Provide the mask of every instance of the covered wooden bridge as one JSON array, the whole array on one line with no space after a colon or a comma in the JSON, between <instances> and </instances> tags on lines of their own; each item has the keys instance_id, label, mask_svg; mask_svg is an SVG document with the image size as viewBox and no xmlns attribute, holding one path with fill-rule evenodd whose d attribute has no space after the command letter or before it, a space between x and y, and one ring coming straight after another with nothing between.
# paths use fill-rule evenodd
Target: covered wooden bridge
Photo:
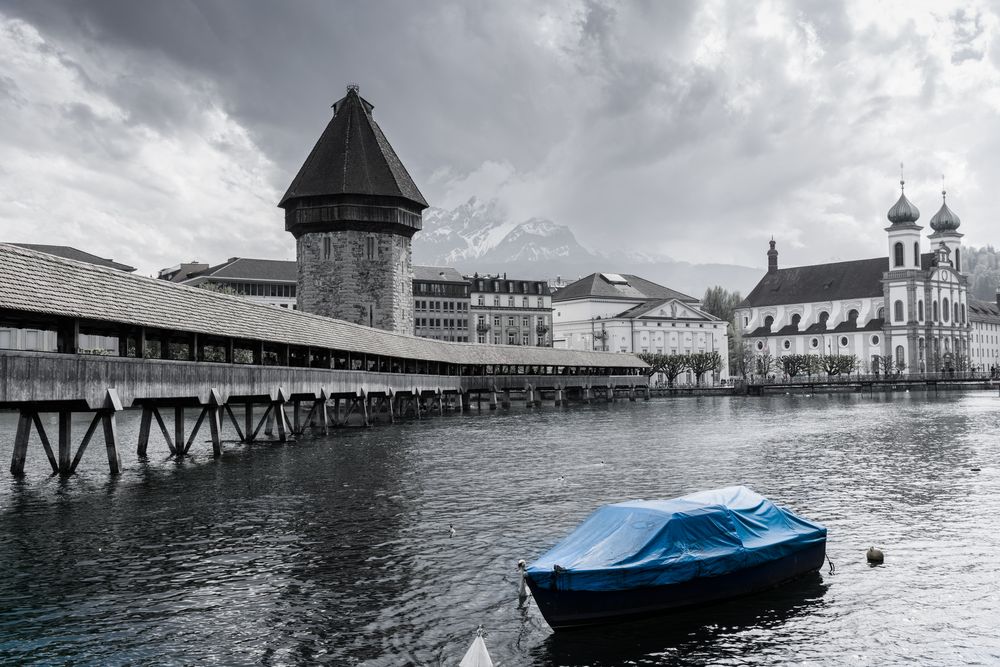
<instances>
[{"instance_id":1,"label":"covered wooden bridge","mask_svg":"<svg viewBox=\"0 0 1000 667\"><path fill-rule=\"evenodd\" d=\"M120 471L115 413L130 406L143 409L137 450L144 455L154 422L172 454L184 455L207 420L215 453L220 455L223 425L228 422L240 441L251 441L276 426L279 441L311 424L322 429L352 421L367 425L376 420L461 409L486 401L491 408L510 403L512 392L529 405L538 405L544 393L557 404L569 398L611 400L616 395L649 395L645 363L632 355L518 346L495 346L446 342L401 335L255 302L208 290L186 287L0 244L0 348L19 332L32 332L41 350L0 349L0 410L19 411L11 471L22 475L30 434L36 431L55 473L71 474L98 429L104 434L111 472ZM71 435L71 415L75 412L93 412L92 424L78 445ZM40 413L59 414L56 452L45 433ZM115 340L114 352L81 349L81 340ZM197 408L200 415L192 431L185 432L184 409ZM168 429L160 411L173 409L173 429Z\"/></svg>"}]
</instances>

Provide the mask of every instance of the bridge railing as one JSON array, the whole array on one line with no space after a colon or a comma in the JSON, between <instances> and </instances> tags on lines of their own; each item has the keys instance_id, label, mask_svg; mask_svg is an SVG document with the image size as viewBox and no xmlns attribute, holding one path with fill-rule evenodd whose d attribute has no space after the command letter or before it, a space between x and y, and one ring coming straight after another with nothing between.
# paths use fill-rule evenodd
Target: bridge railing
<instances>
[{"instance_id":1,"label":"bridge railing","mask_svg":"<svg viewBox=\"0 0 1000 667\"><path fill-rule=\"evenodd\" d=\"M214 388L226 402L230 396L273 396L279 387L289 394L317 395L324 390L329 395L371 393L440 391L447 392L503 390L508 389L602 386L644 386L649 379L641 375L539 374L504 374L454 375L419 373L390 373L355 370L180 361L123 357L0 350L0 407L17 403L61 401L91 408L103 404L108 388L114 388L125 407L146 400L190 398L200 403L206 402Z\"/></svg>"}]
</instances>

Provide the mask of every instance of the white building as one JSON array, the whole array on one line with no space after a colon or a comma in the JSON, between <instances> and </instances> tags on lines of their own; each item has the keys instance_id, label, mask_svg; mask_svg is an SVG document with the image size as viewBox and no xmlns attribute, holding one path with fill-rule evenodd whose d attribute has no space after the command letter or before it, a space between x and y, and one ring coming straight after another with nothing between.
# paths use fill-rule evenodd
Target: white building
<instances>
[{"instance_id":1,"label":"white building","mask_svg":"<svg viewBox=\"0 0 1000 667\"><path fill-rule=\"evenodd\" d=\"M605 273L593 273L559 290L553 297L554 346L563 348L637 353L646 352L670 354L718 352L722 360L719 379L728 377L728 342L727 323L701 309L699 300L636 276Z\"/></svg>"},{"instance_id":2,"label":"white building","mask_svg":"<svg viewBox=\"0 0 1000 667\"><path fill-rule=\"evenodd\" d=\"M780 269L773 239L768 250L768 271L735 312L738 326L756 354L769 353L774 359L788 354L856 355L863 372L874 369L873 357L891 355L902 372L914 373L969 369L995 357L998 318L986 313L997 310L995 304L970 304L966 278L962 273L960 220L944 202L929 223L933 231L928 237L931 252L923 252L918 210L903 193L888 213L886 257Z\"/></svg>"}]
</instances>

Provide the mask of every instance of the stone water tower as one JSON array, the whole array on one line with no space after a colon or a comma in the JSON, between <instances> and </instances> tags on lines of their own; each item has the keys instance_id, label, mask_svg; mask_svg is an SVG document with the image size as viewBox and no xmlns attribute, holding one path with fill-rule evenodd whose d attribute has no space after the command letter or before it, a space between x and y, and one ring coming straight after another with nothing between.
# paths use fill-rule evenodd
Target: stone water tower
<instances>
[{"instance_id":1,"label":"stone water tower","mask_svg":"<svg viewBox=\"0 0 1000 667\"><path fill-rule=\"evenodd\" d=\"M411 238L422 226L421 213L428 205L372 116L373 105L360 96L358 86L350 85L344 98L333 104L334 115L278 205L285 210L285 228L295 236L298 273L297 306L302 311L396 332L413 334Z\"/></svg>"}]
</instances>

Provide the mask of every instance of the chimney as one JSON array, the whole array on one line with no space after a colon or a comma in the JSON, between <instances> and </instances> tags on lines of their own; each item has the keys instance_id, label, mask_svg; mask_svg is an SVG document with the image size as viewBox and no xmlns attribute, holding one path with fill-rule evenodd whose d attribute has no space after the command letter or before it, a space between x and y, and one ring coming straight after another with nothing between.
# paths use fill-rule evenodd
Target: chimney
<instances>
[{"instance_id":1,"label":"chimney","mask_svg":"<svg viewBox=\"0 0 1000 667\"><path fill-rule=\"evenodd\" d=\"M778 252L775 248L775 242L773 238L769 242L770 248L767 252L768 262L768 274L776 274L778 270Z\"/></svg>"}]
</instances>

